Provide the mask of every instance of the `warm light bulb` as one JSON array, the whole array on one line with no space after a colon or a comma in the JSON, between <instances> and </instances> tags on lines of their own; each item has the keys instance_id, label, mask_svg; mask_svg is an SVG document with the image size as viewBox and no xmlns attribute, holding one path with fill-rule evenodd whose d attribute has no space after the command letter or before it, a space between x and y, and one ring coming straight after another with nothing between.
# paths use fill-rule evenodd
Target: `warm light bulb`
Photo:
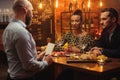
<instances>
[{"instance_id":1,"label":"warm light bulb","mask_svg":"<svg viewBox=\"0 0 120 80\"><path fill-rule=\"evenodd\" d=\"M90 8L90 0L88 2L88 8Z\"/></svg>"},{"instance_id":2,"label":"warm light bulb","mask_svg":"<svg viewBox=\"0 0 120 80\"><path fill-rule=\"evenodd\" d=\"M42 3L40 1L39 8L42 9Z\"/></svg>"},{"instance_id":3,"label":"warm light bulb","mask_svg":"<svg viewBox=\"0 0 120 80\"><path fill-rule=\"evenodd\" d=\"M102 5L103 5L101 1L100 2L100 7L102 7Z\"/></svg>"},{"instance_id":4,"label":"warm light bulb","mask_svg":"<svg viewBox=\"0 0 120 80\"><path fill-rule=\"evenodd\" d=\"M73 1L76 2L76 0Z\"/></svg>"},{"instance_id":5,"label":"warm light bulb","mask_svg":"<svg viewBox=\"0 0 120 80\"><path fill-rule=\"evenodd\" d=\"M58 8L58 0L56 0L56 8Z\"/></svg>"}]
</instances>

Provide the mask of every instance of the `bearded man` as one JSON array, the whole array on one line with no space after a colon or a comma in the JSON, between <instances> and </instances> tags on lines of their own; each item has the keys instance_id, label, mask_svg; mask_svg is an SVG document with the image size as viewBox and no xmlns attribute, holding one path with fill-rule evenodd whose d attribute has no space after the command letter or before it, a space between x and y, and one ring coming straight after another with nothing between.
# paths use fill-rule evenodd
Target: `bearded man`
<instances>
[{"instance_id":1,"label":"bearded man","mask_svg":"<svg viewBox=\"0 0 120 80\"><path fill-rule=\"evenodd\" d=\"M32 4L27 0L15 0L14 5L13 3L14 18L8 25L4 31L2 41L3 39L3 45L5 50L6 56L7 54L8 66L8 75L9 73L7 80L39 80L35 75L40 71L42 70L53 62L52 57L53 56L49 55L43 60L41 60L43 57L45 53L46 52L41 52L37 57L36 45L34 40L31 34L31 32L30 34L26 28L28 24L29 26L32 17L33 17L32 11L33 9Z\"/></svg>"}]
</instances>

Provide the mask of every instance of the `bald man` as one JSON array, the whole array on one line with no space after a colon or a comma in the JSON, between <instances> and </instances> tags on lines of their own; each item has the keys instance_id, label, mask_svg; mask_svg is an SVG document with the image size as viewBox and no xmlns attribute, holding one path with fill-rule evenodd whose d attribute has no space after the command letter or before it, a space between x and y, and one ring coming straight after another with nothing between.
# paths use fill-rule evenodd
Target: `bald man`
<instances>
[{"instance_id":1,"label":"bald man","mask_svg":"<svg viewBox=\"0 0 120 80\"><path fill-rule=\"evenodd\" d=\"M8 80L38 80L35 76L36 73L42 70L53 62L52 57L53 56L49 55L43 60L42 59L45 53L46 52L41 52L37 57L36 45L34 40L31 34L27 31L26 27L30 24L31 19L33 15L32 12L33 8L31 2L27 0L15 0L14 5L13 3L14 18L8 25L4 31L3 36L3 43L6 55L7 55L8 65L8 71L9 77L8 75Z\"/></svg>"}]
</instances>

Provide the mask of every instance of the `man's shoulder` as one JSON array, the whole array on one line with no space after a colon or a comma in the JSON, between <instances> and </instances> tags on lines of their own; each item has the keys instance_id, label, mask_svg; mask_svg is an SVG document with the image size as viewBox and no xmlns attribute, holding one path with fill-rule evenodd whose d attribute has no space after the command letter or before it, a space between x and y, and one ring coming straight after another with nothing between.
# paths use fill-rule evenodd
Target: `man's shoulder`
<instances>
[{"instance_id":1,"label":"man's shoulder","mask_svg":"<svg viewBox=\"0 0 120 80\"><path fill-rule=\"evenodd\" d=\"M10 22L7 26L7 28L10 28L8 29L13 28L11 29L15 28L13 27L18 28L18 26L21 26L16 22Z\"/></svg>"},{"instance_id":2,"label":"man's shoulder","mask_svg":"<svg viewBox=\"0 0 120 80\"><path fill-rule=\"evenodd\" d=\"M16 22L12 22L10 23L9 23L5 30L6 31L8 32L6 33L10 32L8 33L20 35L24 35L28 33L28 31L18 23Z\"/></svg>"}]
</instances>

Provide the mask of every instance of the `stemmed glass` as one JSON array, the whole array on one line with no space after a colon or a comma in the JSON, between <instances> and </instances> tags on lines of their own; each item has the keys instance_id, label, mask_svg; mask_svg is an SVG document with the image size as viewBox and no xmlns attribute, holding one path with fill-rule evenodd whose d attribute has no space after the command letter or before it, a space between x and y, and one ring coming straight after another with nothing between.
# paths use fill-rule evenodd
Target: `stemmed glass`
<instances>
[{"instance_id":1,"label":"stemmed glass","mask_svg":"<svg viewBox=\"0 0 120 80\"><path fill-rule=\"evenodd\" d=\"M61 40L59 43L58 41L58 46L62 46L63 42Z\"/></svg>"},{"instance_id":2,"label":"stemmed glass","mask_svg":"<svg viewBox=\"0 0 120 80\"><path fill-rule=\"evenodd\" d=\"M87 44L82 44L81 49L82 47L83 53L85 53L85 49L87 46Z\"/></svg>"},{"instance_id":3,"label":"stemmed glass","mask_svg":"<svg viewBox=\"0 0 120 80\"><path fill-rule=\"evenodd\" d=\"M60 42L57 42L56 46L57 44L57 50L59 51L63 50L62 49L63 42L62 41L58 41Z\"/></svg>"}]
</instances>

